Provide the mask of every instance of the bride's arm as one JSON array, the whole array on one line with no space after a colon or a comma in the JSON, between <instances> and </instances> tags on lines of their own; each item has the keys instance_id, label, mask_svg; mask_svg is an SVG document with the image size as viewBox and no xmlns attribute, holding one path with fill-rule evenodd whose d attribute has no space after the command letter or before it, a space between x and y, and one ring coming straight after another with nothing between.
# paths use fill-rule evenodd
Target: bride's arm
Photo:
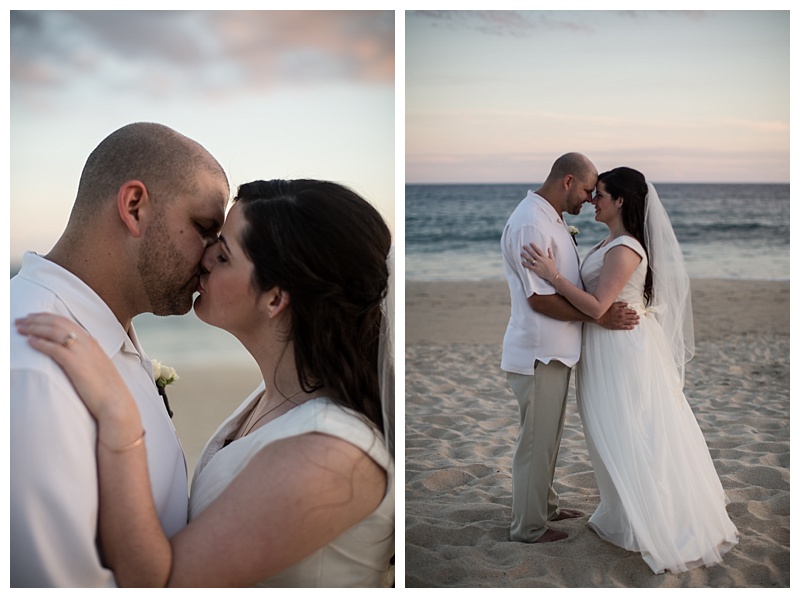
<instances>
[{"instance_id":1,"label":"bride's arm","mask_svg":"<svg viewBox=\"0 0 800 598\"><path fill-rule=\"evenodd\" d=\"M288 438L268 444L253 458L214 502L173 538L174 561L170 586L228 587L252 585L279 572L323 547L374 511L382 500L386 490L386 475L383 469L357 448L343 440L322 434L312 433Z\"/></svg>"},{"instance_id":2,"label":"bride's arm","mask_svg":"<svg viewBox=\"0 0 800 598\"><path fill-rule=\"evenodd\" d=\"M97 453L99 484L99 531L104 561L113 572L119 587L163 587L168 581L171 569L172 553L169 540L163 532L153 501L145 447L144 443L121 441L122 438L138 438L132 430L139 429L139 439L143 435L138 410L128 416L123 416L115 421L110 418L98 419L98 444ZM121 439L109 442L108 437Z\"/></svg>"},{"instance_id":3,"label":"bride's arm","mask_svg":"<svg viewBox=\"0 0 800 598\"><path fill-rule=\"evenodd\" d=\"M31 345L51 357L64 369L98 423L98 470L100 490L100 537L105 559L120 586L241 586L253 584L308 556L374 511L386 491L385 471L357 448L340 439L318 434L308 434L273 443L261 450L227 488L201 515L170 540L163 534L153 502L138 408L114 367L96 342L67 319L49 315L34 315L17 324L20 333L30 336ZM73 330L79 338L67 348L60 342Z\"/></svg>"},{"instance_id":4,"label":"bride's arm","mask_svg":"<svg viewBox=\"0 0 800 598\"><path fill-rule=\"evenodd\" d=\"M550 249L546 255L536 245L524 247L526 254L522 256L524 267L531 270L552 284L558 293L564 297L579 310L594 320L600 319L610 308L641 261L641 257L633 250L623 245L615 246L606 253L595 293L591 294L581 289L559 274L555 267Z\"/></svg>"}]
</instances>

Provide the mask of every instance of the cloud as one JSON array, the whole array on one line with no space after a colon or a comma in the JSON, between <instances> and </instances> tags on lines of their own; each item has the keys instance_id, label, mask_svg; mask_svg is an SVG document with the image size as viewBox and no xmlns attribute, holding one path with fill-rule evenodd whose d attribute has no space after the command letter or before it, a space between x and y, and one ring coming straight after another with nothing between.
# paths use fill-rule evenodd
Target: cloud
<instances>
[{"instance_id":1,"label":"cloud","mask_svg":"<svg viewBox=\"0 0 800 598\"><path fill-rule=\"evenodd\" d=\"M62 91L68 93L84 85L97 92L140 93L157 98L188 93L227 96L285 86L345 83L394 84L394 12L386 11L11 11L10 26L12 92L23 96Z\"/></svg>"},{"instance_id":2,"label":"cloud","mask_svg":"<svg viewBox=\"0 0 800 598\"><path fill-rule=\"evenodd\" d=\"M469 29L492 36L525 38L555 31L579 34L593 33L604 27L608 19L625 18L644 20L652 17L657 14L664 14L679 18L699 20L705 17L705 11L557 11L515 11L511 10L481 11L447 10L443 11L420 10L407 12L427 20L435 26L450 29Z\"/></svg>"},{"instance_id":3,"label":"cloud","mask_svg":"<svg viewBox=\"0 0 800 598\"><path fill-rule=\"evenodd\" d=\"M590 32L594 30L590 25L571 19L559 18L550 11L449 11L408 11L427 20L436 26L453 29L471 29L485 34L503 37L529 37L544 30L560 29L581 32Z\"/></svg>"},{"instance_id":4,"label":"cloud","mask_svg":"<svg viewBox=\"0 0 800 598\"><path fill-rule=\"evenodd\" d=\"M373 82L394 82L394 15L384 13L319 11L283 12L258 11L244 18L238 12L224 12L215 16L212 24L223 52L244 68L259 83L272 80L305 83L316 80L353 80Z\"/></svg>"}]
</instances>

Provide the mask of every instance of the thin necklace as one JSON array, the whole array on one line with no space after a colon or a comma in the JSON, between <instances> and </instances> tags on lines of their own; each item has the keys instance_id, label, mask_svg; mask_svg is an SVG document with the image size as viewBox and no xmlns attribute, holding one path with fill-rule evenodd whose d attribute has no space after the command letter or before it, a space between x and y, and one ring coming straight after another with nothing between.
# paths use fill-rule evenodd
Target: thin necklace
<instances>
[{"instance_id":1,"label":"thin necklace","mask_svg":"<svg viewBox=\"0 0 800 598\"><path fill-rule=\"evenodd\" d=\"M302 392L302 387L301 389L292 394L287 397L277 405L271 408L257 418L252 422L254 416L256 412L256 408L254 408L248 420L245 432L240 436L244 437L254 428L256 424L272 412L281 406L295 396Z\"/></svg>"}]
</instances>

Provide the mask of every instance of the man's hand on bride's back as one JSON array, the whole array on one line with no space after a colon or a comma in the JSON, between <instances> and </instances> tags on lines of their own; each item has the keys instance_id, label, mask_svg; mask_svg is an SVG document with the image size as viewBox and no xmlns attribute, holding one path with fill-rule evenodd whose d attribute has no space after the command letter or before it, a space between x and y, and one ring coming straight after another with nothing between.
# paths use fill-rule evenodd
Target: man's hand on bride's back
<instances>
[{"instance_id":1,"label":"man's hand on bride's back","mask_svg":"<svg viewBox=\"0 0 800 598\"><path fill-rule=\"evenodd\" d=\"M615 330L632 330L639 322L639 316L636 311L628 307L626 302L616 302L609 308L603 316L596 321L596 323L608 329Z\"/></svg>"}]
</instances>

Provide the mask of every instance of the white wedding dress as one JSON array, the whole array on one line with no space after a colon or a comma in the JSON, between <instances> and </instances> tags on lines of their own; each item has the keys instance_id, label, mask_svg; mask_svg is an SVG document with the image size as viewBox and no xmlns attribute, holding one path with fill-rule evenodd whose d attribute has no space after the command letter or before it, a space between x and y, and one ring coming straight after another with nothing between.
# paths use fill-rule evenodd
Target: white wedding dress
<instances>
[{"instance_id":1,"label":"white wedding dress","mask_svg":"<svg viewBox=\"0 0 800 598\"><path fill-rule=\"evenodd\" d=\"M190 520L197 516L213 502L260 450L272 442L302 434L316 432L338 437L361 449L387 472L387 489L382 502L372 514L308 557L258 584L262 587L381 587L385 582L389 568L389 561L394 552L394 508L395 504L394 463L380 434L357 414L336 404L327 398L318 398L302 403L285 414L226 446L226 440L235 434L265 387L263 383L220 427L205 447L195 471L189 503Z\"/></svg>"},{"instance_id":2,"label":"white wedding dress","mask_svg":"<svg viewBox=\"0 0 800 598\"><path fill-rule=\"evenodd\" d=\"M655 574L665 571L680 572L699 566L716 564L738 541L737 531L726 512L727 497L720 483L701 430L683 393L681 380L662 329L655 317L658 306L645 310L643 296L647 259L641 244L632 237L621 236L606 245L598 244L585 258L581 270L584 286L591 294L596 288L606 251L623 243L644 258L618 297L640 312L640 323L632 331L612 331L595 324L584 324L582 352L576 375L577 401L600 494L600 503L588 522L601 538L628 550L639 552Z\"/></svg>"}]
</instances>

